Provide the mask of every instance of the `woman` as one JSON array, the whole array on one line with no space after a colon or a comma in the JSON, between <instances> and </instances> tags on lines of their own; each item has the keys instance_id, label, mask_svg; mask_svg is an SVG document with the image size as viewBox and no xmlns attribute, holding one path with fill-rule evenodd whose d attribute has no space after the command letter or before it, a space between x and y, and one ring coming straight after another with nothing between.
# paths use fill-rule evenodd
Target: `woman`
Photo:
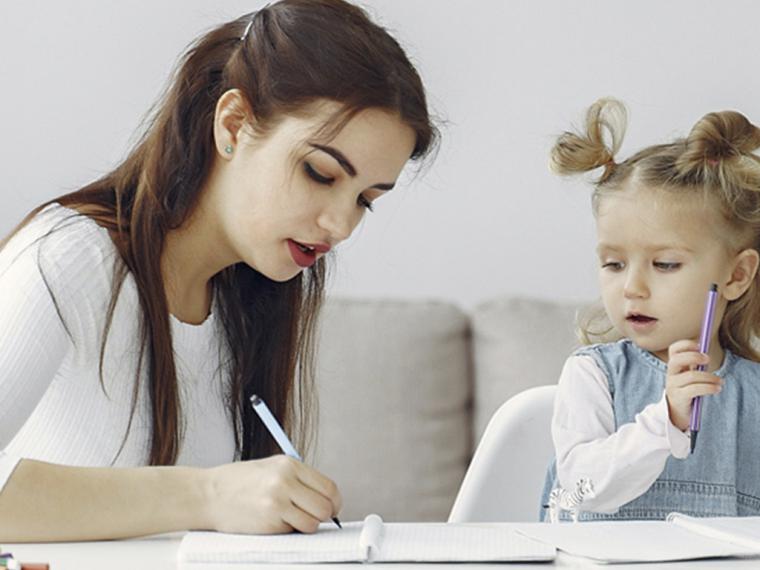
<instances>
[{"instance_id":1,"label":"woman","mask_svg":"<svg viewBox=\"0 0 760 570\"><path fill-rule=\"evenodd\" d=\"M349 236L374 201L390 190L407 160L423 157L436 141L420 79L398 44L360 9L340 0L284 0L211 30L191 47L141 141L115 170L86 187L37 207L0 247L0 385L4 414L0 432L0 541L40 541L118 538L184 529L211 529L239 533L310 532L339 512L342 498L334 483L316 470L282 455L249 406L250 395L259 394L289 430L308 436L314 325L322 297L325 254Z\"/></svg>"}]
</instances>

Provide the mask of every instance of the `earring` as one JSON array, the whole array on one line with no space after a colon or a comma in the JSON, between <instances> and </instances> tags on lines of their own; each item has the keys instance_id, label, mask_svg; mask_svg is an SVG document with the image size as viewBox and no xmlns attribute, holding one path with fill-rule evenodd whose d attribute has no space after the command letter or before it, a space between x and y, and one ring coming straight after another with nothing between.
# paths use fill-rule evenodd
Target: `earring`
<instances>
[{"instance_id":1,"label":"earring","mask_svg":"<svg viewBox=\"0 0 760 570\"><path fill-rule=\"evenodd\" d=\"M228 144L224 149L226 153L231 154L233 151L233 146L230 144Z\"/></svg>"}]
</instances>

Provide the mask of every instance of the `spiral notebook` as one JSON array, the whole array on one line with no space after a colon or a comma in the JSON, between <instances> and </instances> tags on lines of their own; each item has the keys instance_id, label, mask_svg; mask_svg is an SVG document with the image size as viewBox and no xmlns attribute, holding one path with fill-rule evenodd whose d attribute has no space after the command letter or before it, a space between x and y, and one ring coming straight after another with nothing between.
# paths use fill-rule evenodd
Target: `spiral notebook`
<instances>
[{"instance_id":1,"label":"spiral notebook","mask_svg":"<svg viewBox=\"0 0 760 570\"><path fill-rule=\"evenodd\" d=\"M572 555L586 557L602 563L659 562L707 558L760 557L760 517L730 517L698 518L672 512L665 521L606 521L574 523L520 525L519 532L526 536L542 541Z\"/></svg>"},{"instance_id":2,"label":"spiral notebook","mask_svg":"<svg viewBox=\"0 0 760 570\"><path fill-rule=\"evenodd\" d=\"M190 532L183 538L178 555L180 564L187 568L195 563L319 563L342 562L468 562L549 561L554 560L556 551L553 547L514 532L510 525L489 524L405 523L385 523L375 514L366 517L363 522L344 523L342 530L331 524L322 524L316 534L245 535L208 532Z\"/></svg>"}]
</instances>

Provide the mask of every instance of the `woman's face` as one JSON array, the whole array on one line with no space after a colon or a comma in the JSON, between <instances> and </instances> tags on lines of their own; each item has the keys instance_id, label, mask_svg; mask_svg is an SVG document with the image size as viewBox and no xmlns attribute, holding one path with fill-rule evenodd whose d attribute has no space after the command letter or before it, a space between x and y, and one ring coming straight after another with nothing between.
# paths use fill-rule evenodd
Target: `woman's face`
<instances>
[{"instance_id":1,"label":"woman's face","mask_svg":"<svg viewBox=\"0 0 760 570\"><path fill-rule=\"evenodd\" d=\"M314 135L338 107L327 102L315 107L315 112L305 117L287 116L265 135L257 135L247 128L240 129L231 152L219 159L211 202L226 251L224 256L242 261L276 282L289 280L348 237L374 202L393 187L415 144L415 132L392 113L378 109L365 110L356 115L329 141L317 140Z\"/></svg>"}]
</instances>

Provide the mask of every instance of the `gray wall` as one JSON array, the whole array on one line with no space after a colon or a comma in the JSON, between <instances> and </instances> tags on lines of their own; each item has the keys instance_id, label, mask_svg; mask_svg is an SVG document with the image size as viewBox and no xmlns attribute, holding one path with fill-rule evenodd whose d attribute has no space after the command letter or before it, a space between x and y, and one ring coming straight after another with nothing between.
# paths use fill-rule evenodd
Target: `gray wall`
<instances>
[{"instance_id":1,"label":"gray wall","mask_svg":"<svg viewBox=\"0 0 760 570\"><path fill-rule=\"evenodd\" d=\"M717 2L705 0L640 0L632 2L549 0L451 2L440 0L370 0L362 4L396 34L420 68L436 112L445 119L444 142L436 163L383 200L341 252L331 291L348 296L437 297L469 305L502 294L526 294L550 299L581 300L596 297L593 251L593 224L588 205L588 189L580 182L561 182L547 173L545 157L555 135L581 119L584 108L600 95L616 95L629 105L632 120L622 153L684 133L704 112L734 107L760 123L760 76L757 72L757 27L760 5L750 0ZM264 4L258 1L175 0L106 2L91 0L60 2L8 0L0 3L0 169L0 234L9 230L29 208L49 197L71 190L108 170L124 154L140 120L162 88L176 58L193 37L214 24Z\"/></svg>"}]
</instances>

